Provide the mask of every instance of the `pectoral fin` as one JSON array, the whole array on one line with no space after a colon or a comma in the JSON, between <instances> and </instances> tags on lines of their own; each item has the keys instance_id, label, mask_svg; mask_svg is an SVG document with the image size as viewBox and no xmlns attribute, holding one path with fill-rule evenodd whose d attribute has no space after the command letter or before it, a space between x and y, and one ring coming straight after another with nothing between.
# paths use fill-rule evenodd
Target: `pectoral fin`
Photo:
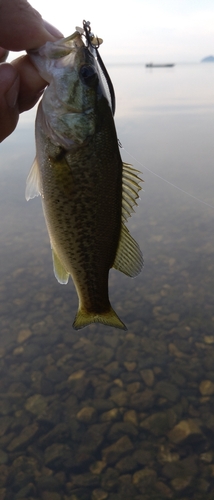
<instances>
[{"instance_id":1,"label":"pectoral fin","mask_svg":"<svg viewBox=\"0 0 214 500\"><path fill-rule=\"evenodd\" d=\"M116 269L130 277L134 277L138 275L142 269L143 265L143 258L142 253L138 244L133 238L130 234L128 229L122 222L120 238L115 259L113 266Z\"/></svg>"},{"instance_id":2,"label":"pectoral fin","mask_svg":"<svg viewBox=\"0 0 214 500\"><path fill-rule=\"evenodd\" d=\"M65 270L60 260L54 250L52 248L52 255L53 261L54 273L56 278L60 284L67 284L68 282L69 277L69 273Z\"/></svg>"},{"instance_id":3,"label":"pectoral fin","mask_svg":"<svg viewBox=\"0 0 214 500\"><path fill-rule=\"evenodd\" d=\"M26 181L26 189L25 194L26 200L32 199L37 196L41 195L40 180L39 168L38 165L36 157L35 159L32 166Z\"/></svg>"}]
</instances>

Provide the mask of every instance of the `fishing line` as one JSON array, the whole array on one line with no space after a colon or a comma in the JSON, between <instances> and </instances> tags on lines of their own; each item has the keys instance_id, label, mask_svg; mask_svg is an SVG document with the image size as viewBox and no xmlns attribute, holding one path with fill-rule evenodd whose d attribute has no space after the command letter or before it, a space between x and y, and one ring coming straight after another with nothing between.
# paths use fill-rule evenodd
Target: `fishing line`
<instances>
[{"instance_id":1,"label":"fishing line","mask_svg":"<svg viewBox=\"0 0 214 500\"><path fill-rule=\"evenodd\" d=\"M147 167L146 167L141 163L132 155L122 146L121 147L134 161L138 163L141 167L160 179L171 186L190 197L203 204L213 209L214 209L214 205L212 205L191 194L181 188L164 178Z\"/></svg>"},{"instance_id":2,"label":"fishing line","mask_svg":"<svg viewBox=\"0 0 214 500\"><path fill-rule=\"evenodd\" d=\"M110 95L111 101L112 114L114 115L115 109L115 95L113 85L109 75L104 64L98 51L101 39L96 38L91 32L90 22L83 20L83 31L85 32L85 36L87 40L88 48L92 50L92 54L95 50L99 65L106 79ZM191 198L210 208L214 209L214 205L212 205L189 193L163 177L153 171L147 167L146 167L140 162L123 147L118 139L118 144L120 148L124 150L129 156L143 168L164 182Z\"/></svg>"}]
</instances>

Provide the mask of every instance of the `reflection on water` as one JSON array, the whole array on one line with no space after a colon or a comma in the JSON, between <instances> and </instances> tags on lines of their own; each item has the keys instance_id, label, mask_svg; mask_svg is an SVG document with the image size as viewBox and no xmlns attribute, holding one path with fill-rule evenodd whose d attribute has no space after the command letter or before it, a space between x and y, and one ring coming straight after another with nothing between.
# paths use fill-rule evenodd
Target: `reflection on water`
<instances>
[{"instance_id":1,"label":"reflection on water","mask_svg":"<svg viewBox=\"0 0 214 500\"><path fill-rule=\"evenodd\" d=\"M214 286L213 239L213 210L177 191L145 170L143 176L145 183L137 213L130 222L132 234L139 242L144 253L145 267L140 277L132 280L112 270L110 277L110 294L114 308L129 328L127 333L95 325L76 333L71 327L77 306L77 297L72 283L65 287L59 285L53 275L49 244L39 199L26 203L24 199L25 180L34 156L33 113L25 115L16 133L1 145L1 213L0 350L0 499L5 500L27 499L36 500L160 500L164 499L201 500L214 498L214 326L213 293ZM176 66L172 71L161 69L150 72L142 67L110 67L118 98L117 121L118 135L125 148L143 164L165 178L208 203L213 204L213 109L214 101L212 81L214 65ZM132 161L124 151L124 160Z\"/></svg>"}]
</instances>

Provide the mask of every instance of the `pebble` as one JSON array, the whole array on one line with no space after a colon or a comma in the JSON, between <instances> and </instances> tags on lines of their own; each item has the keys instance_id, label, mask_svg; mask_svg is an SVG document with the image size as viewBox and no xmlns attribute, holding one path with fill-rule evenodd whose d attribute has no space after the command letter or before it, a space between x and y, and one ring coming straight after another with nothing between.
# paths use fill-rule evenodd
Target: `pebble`
<instances>
[{"instance_id":1,"label":"pebble","mask_svg":"<svg viewBox=\"0 0 214 500\"><path fill-rule=\"evenodd\" d=\"M175 402L179 399L180 393L179 388L178 390L177 386L167 381L166 381L162 380L164 381L159 381L156 385L156 393L169 401L174 403Z\"/></svg>"},{"instance_id":2,"label":"pebble","mask_svg":"<svg viewBox=\"0 0 214 500\"><path fill-rule=\"evenodd\" d=\"M101 477L101 488L106 491L109 492L115 491L118 485L119 472L114 468L110 467L108 467L104 472Z\"/></svg>"},{"instance_id":3,"label":"pebble","mask_svg":"<svg viewBox=\"0 0 214 500\"><path fill-rule=\"evenodd\" d=\"M152 450L148 449L144 449L144 447L139 447L141 448L136 449L133 454L133 457L139 465L148 465L153 462L154 458L154 454Z\"/></svg>"},{"instance_id":4,"label":"pebble","mask_svg":"<svg viewBox=\"0 0 214 500\"><path fill-rule=\"evenodd\" d=\"M0 450L0 466L1 464L5 464L7 463L9 458L7 453L6 453L2 450Z\"/></svg>"},{"instance_id":5,"label":"pebble","mask_svg":"<svg viewBox=\"0 0 214 500\"><path fill-rule=\"evenodd\" d=\"M142 486L146 488L147 488L152 485L156 482L157 475L156 471L147 467L146 467L143 469L138 471L133 474L133 484L137 486L137 488L141 489Z\"/></svg>"},{"instance_id":6,"label":"pebble","mask_svg":"<svg viewBox=\"0 0 214 500\"><path fill-rule=\"evenodd\" d=\"M130 423L135 425L137 428L138 424L138 419L137 412L134 410L129 410L125 412L123 418L124 422L130 422Z\"/></svg>"},{"instance_id":7,"label":"pebble","mask_svg":"<svg viewBox=\"0 0 214 500\"><path fill-rule=\"evenodd\" d=\"M136 362L130 362L126 361L128 362L124 362L124 365L127 370L127 371L132 372L135 370L137 365L136 366Z\"/></svg>"},{"instance_id":8,"label":"pebble","mask_svg":"<svg viewBox=\"0 0 214 500\"><path fill-rule=\"evenodd\" d=\"M55 492L43 492L42 495L42 500L61 500L61 495Z\"/></svg>"},{"instance_id":9,"label":"pebble","mask_svg":"<svg viewBox=\"0 0 214 500\"><path fill-rule=\"evenodd\" d=\"M168 432L168 436L170 440L171 441L176 444L180 444L181 443L188 438L192 440L199 439L201 439L203 436L202 432L196 420L190 419L186 419L188 420L183 420L178 423L172 430Z\"/></svg>"},{"instance_id":10,"label":"pebble","mask_svg":"<svg viewBox=\"0 0 214 500\"><path fill-rule=\"evenodd\" d=\"M55 443L45 449L44 458L44 462L46 466L50 467L55 469L59 467L59 468L63 466L66 461L70 458L72 453L70 447L66 444Z\"/></svg>"},{"instance_id":11,"label":"pebble","mask_svg":"<svg viewBox=\"0 0 214 500\"><path fill-rule=\"evenodd\" d=\"M158 453L158 460L161 464L168 463L177 462L179 459L180 458L178 453L171 451L170 447L167 445L161 444Z\"/></svg>"},{"instance_id":12,"label":"pebble","mask_svg":"<svg viewBox=\"0 0 214 500\"><path fill-rule=\"evenodd\" d=\"M174 490L179 492L185 490L190 485L193 479L192 475L187 477L180 477L172 479L171 484Z\"/></svg>"},{"instance_id":13,"label":"pebble","mask_svg":"<svg viewBox=\"0 0 214 500\"><path fill-rule=\"evenodd\" d=\"M116 464L116 468L121 472L119 473L125 474L128 472L133 471L136 469L137 465L137 463L135 459L131 456L127 456L125 457L124 457L119 461Z\"/></svg>"},{"instance_id":14,"label":"pebble","mask_svg":"<svg viewBox=\"0 0 214 500\"><path fill-rule=\"evenodd\" d=\"M53 473L54 472L47 468L43 468L43 474L37 478L37 486L40 492L41 491L55 491L59 489L60 487L59 481L54 477Z\"/></svg>"},{"instance_id":15,"label":"pebble","mask_svg":"<svg viewBox=\"0 0 214 500\"><path fill-rule=\"evenodd\" d=\"M153 370L149 369L143 369L145 370L141 370L140 373L143 380L148 387L152 387L154 385L155 379L154 373Z\"/></svg>"},{"instance_id":16,"label":"pebble","mask_svg":"<svg viewBox=\"0 0 214 500\"><path fill-rule=\"evenodd\" d=\"M24 330L20 330L18 334L17 341L20 344L27 340L28 339L32 336L32 331L29 329L22 329Z\"/></svg>"},{"instance_id":17,"label":"pebble","mask_svg":"<svg viewBox=\"0 0 214 500\"><path fill-rule=\"evenodd\" d=\"M120 379L116 379L112 382L119 387L121 387L121 389L124 385L122 380Z\"/></svg>"},{"instance_id":18,"label":"pebble","mask_svg":"<svg viewBox=\"0 0 214 500\"><path fill-rule=\"evenodd\" d=\"M107 464L111 464L114 463L119 460L120 457L132 450L133 450L134 447L129 437L128 436L124 436L108 447L103 449L102 451L102 455L103 459Z\"/></svg>"},{"instance_id":19,"label":"pebble","mask_svg":"<svg viewBox=\"0 0 214 500\"><path fill-rule=\"evenodd\" d=\"M212 451L208 451L206 452L205 452L200 455L200 460L201 458L202 462L209 463L211 463L213 459L213 453Z\"/></svg>"},{"instance_id":20,"label":"pebble","mask_svg":"<svg viewBox=\"0 0 214 500\"><path fill-rule=\"evenodd\" d=\"M160 493L163 497L163 499L172 499L173 497L173 493L171 489L171 488L161 481L157 481L156 484L156 488Z\"/></svg>"},{"instance_id":21,"label":"pebble","mask_svg":"<svg viewBox=\"0 0 214 500\"><path fill-rule=\"evenodd\" d=\"M79 452L83 454L85 453L87 454L91 454L95 452L100 446L104 440L105 433L106 433L109 427L108 423L103 423L101 424L94 424L89 427L83 436L83 437L82 441L80 445Z\"/></svg>"},{"instance_id":22,"label":"pebble","mask_svg":"<svg viewBox=\"0 0 214 500\"><path fill-rule=\"evenodd\" d=\"M121 371L118 361L114 361L104 367L105 372L109 373L111 376L116 377L120 372Z\"/></svg>"},{"instance_id":23,"label":"pebble","mask_svg":"<svg viewBox=\"0 0 214 500\"><path fill-rule=\"evenodd\" d=\"M204 342L209 345L212 344L214 344L214 335L205 335L204 338Z\"/></svg>"},{"instance_id":24,"label":"pebble","mask_svg":"<svg viewBox=\"0 0 214 500\"><path fill-rule=\"evenodd\" d=\"M27 445L35 438L38 433L38 424L34 423L30 425L25 427L20 434L20 435L11 440L7 448L8 451L11 452L15 451Z\"/></svg>"},{"instance_id":25,"label":"pebble","mask_svg":"<svg viewBox=\"0 0 214 500\"><path fill-rule=\"evenodd\" d=\"M73 373L68 377L68 381L78 380L83 378L85 375L85 370L79 370Z\"/></svg>"},{"instance_id":26,"label":"pebble","mask_svg":"<svg viewBox=\"0 0 214 500\"><path fill-rule=\"evenodd\" d=\"M35 394L26 400L25 407L28 411L36 415L40 415L41 414L46 410L47 406L47 402L45 398L40 394Z\"/></svg>"},{"instance_id":27,"label":"pebble","mask_svg":"<svg viewBox=\"0 0 214 500\"><path fill-rule=\"evenodd\" d=\"M169 418L167 414L163 412L157 412L159 413L155 413L142 421L140 424L140 427L147 430L156 436L158 436L165 435L169 429L170 425L169 424Z\"/></svg>"},{"instance_id":28,"label":"pebble","mask_svg":"<svg viewBox=\"0 0 214 500\"><path fill-rule=\"evenodd\" d=\"M87 473L76 474L72 474L71 477L71 481L74 486L81 487L95 487L99 485L99 481L98 476L93 474L90 472L85 472Z\"/></svg>"},{"instance_id":29,"label":"pebble","mask_svg":"<svg viewBox=\"0 0 214 500\"><path fill-rule=\"evenodd\" d=\"M94 491L93 489L92 496L92 500L103 500L107 499L108 495L108 492L105 491L101 489L95 489Z\"/></svg>"},{"instance_id":30,"label":"pebble","mask_svg":"<svg viewBox=\"0 0 214 500\"><path fill-rule=\"evenodd\" d=\"M93 421L94 421L96 414L96 410L92 407L84 407L78 412L76 416L77 420L83 423L90 423Z\"/></svg>"},{"instance_id":31,"label":"pebble","mask_svg":"<svg viewBox=\"0 0 214 500\"><path fill-rule=\"evenodd\" d=\"M211 478L212 477L214 477L214 464L210 464L209 469Z\"/></svg>"},{"instance_id":32,"label":"pebble","mask_svg":"<svg viewBox=\"0 0 214 500\"><path fill-rule=\"evenodd\" d=\"M112 425L107 435L109 440L114 440L114 441L121 437L121 436L126 435L130 436L134 436L134 437L138 435L138 430L135 425L134 425L130 422L117 422Z\"/></svg>"},{"instance_id":33,"label":"pebble","mask_svg":"<svg viewBox=\"0 0 214 500\"><path fill-rule=\"evenodd\" d=\"M199 388L199 390L202 396L210 396L214 394L214 382L213 382L209 380L204 380L200 383Z\"/></svg>"},{"instance_id":34,"label":"pebble","mask_svg":"<svg viewBox=\"0 0 214 500\"><path fill-rule=\"evenodd\" d=\"M122 407L127 406L129 398L129 395L127 391L124 391L120 390L111 395L110 400L114 402L118 407Z\"/></svg>"},{"instance_id":35,"label":"pebble","mask_svg":"<svg viewBox=\"0 0 214 500\"><path fill-rule=\"evenodd\" d=\"M146 390L132 395L130 399L129 406L137 411L142 412L145 410L147 410L153 406L155 398L155 396L154 392L150 389L144 389Z\"/></svg>"},{"instance_id":36,"label":"pebble","mask_svg":"<svg viewBox=\"0 0 214 500\"><path fill-rule=\"evenodd\" d=\"M170 355L175 357L178 358L186 358L187 360L187 356L184 353L180 351L174 343L169 343L168 347L169 353Z\"/></svg>"},{"instance_id":37,"label":"pebble","mask_svg":"<svg viewBox=\"0 0 214 500\"><path fill-rule=\"evenodd\" d=\"M20 347L16 347L13 351L13 355L16 356L21 356L23 354L24 350L24 349L21 345Z\"/></svg>"},{"instance_id":38,"label":"pebble","mask_svg":"<svg viewBox=\"0 0 214 500\"><path fill-rule=\"evenodd\" d=\"M117 408L112 408L112 409L106 412L104 412L101 414L100 421L105 422L110 422L118 419L120 415L120 410Z\"/></svg>"},{"instance_id":39,"label":"pebble","mask_svg":"<svg viewBox=\"0 0 214 500\"><path fill-rule=\"evenodd\" d=\"M94 462L90 467L90 471L94 474L100 475L99 474L104 470L106 466L106 463L107 462L99 460L101 461Z\"/></svg>"},{"instance_id":40,"label":"pebble","mask_svg":"<svg viewBox=\"0 0 214 500\"><path fill-rule=\"evenodd\" d=\"M141 387L141 383L139 382L134 382L132 383L127 385L127 390L130 394L134 394L140 391Z\"/></svg>"},{"instance_id":41,"label":"pebble","mask_svg":"<svg viewBox=\"0 0 214 500\"><path fill-rule=\"evenodd\" d=\"M13 422L13 418L7 415L7 416L0 417L0 437L4 435L9 429L11 425Z\"/></svg>"}]
</instances>

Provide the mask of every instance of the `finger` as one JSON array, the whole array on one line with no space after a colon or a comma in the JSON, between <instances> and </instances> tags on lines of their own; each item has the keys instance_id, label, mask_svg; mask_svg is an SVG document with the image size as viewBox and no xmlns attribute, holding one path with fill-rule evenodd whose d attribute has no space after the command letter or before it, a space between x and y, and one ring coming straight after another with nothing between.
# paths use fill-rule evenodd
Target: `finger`
<instances>
[{"instance_id":1,"label":"finger","mask_svg":"<svg viewBox=\"0 0 214 500\"><path fill-rule=\"evenodd\" d=\"M44 20L42 21L45 28L48 33L50 34L56 39L62 38L64 35L55 27L46 21ZM35 48L37 48L36 46Z\"/></svg>"},{"instance_id":2,"label":"finger","mask_svg":"<svg viewBox=\"0 0 214 500\"><path fill-rule=\"evenodd\" d=\"M22 56L16 59L11 63L14 69L18 72L20 79L20 84L18 100L19 111L20 113L27 110L31 108L35 105L47 83L43 80L34 66L31 62L30 58L27 54L26 56Z\"/></svg>"},{"instance_id":3,"label":"finger","mask_svg":"<svg viewBox=\"0 0 214 500\"><path fill-rule=\"evenodd\" d=\"M25 0L1 0L0 35L0 45L6 49L15 51L28 50L41 46L48 40L53 41L61 36L60 32L46 22L43 21L41 15Z\"/></svg>"},{"instance_id":4,"label":"finger","mask_svg":"<svg viewBox=\"0 0 214 500\"><path fill-rule=\"evenodd\" d=\"M19 76L15 68L14 68L9 64L3 62L0 66L0 86L1 90L0 101L0 142L4 140L6 137L12 133L16 126L19 118L18 98L19 88Z\"/></svg>"}]
</instances>

